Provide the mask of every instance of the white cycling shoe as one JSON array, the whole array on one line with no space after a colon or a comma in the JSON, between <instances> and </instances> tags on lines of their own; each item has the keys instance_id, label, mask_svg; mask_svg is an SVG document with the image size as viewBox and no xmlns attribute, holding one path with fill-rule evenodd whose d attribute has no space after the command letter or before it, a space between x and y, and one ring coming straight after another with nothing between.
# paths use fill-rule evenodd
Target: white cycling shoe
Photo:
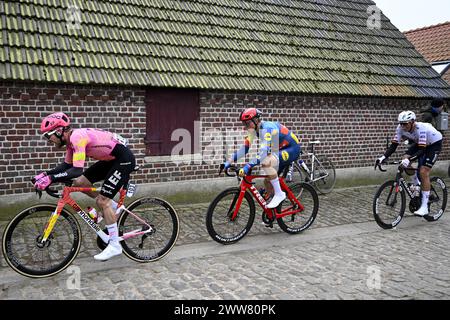
<instances>
[{"instance_id":1,"label":"white cycling shoe","mask_svg":"<svg viewBox=\"0 0 450 320\"><path fill-rule=\"evenodd\" d=\"M94 259L97 260L101 261L105 261L113 257L121 254L122 252L122 246L119 244L121 243L110 243L102 252L94 256Z\"/></svg>"},{"instance_id":2,"label":"white cycling shoe","mask_svg":"<svg viewBox=\"0 0 450 320\"><path fill-rule=\"evenodd\" d=\"M422 217L429 214L428 209L427 207L421 207L416 211L414 213L415 215L422 216Z\"/></svg>"},{"instance_id":3,"label":"white cycling shoe","mask_svg":"<svg viewBox=\"0 0 450 320\"><path fill-rule=\"evenodd\" d=\"M283 191L281 194L277 195L275 194L269 204L267 204L267 208L272 209L278 207L279 204L286 199L286 195Z\"/></svg>"}]
</instances>

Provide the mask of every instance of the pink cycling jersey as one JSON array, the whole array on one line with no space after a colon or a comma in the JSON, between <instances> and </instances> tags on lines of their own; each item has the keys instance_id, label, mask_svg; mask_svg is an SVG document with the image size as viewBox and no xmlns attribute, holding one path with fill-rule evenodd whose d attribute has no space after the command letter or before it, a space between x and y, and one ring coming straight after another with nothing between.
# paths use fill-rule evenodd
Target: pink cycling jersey
<instances>
[{"instance_id":1,"label":"pink cycling jersey","mask_svg":"<svg viewBox=\"0 0 450 320\"><path fill-rule=\"evenodd\" d=\"M83 167L87 156L88 157L98 160L109 161L116 158L110 154L115 146L119 143L126 145L126 140L119 135L99 129L86 128L88 129L74 129L70 137L70 141L67 145L65 161L66 163L71 164L75 167Z\"/></svg>"}]
</instances>

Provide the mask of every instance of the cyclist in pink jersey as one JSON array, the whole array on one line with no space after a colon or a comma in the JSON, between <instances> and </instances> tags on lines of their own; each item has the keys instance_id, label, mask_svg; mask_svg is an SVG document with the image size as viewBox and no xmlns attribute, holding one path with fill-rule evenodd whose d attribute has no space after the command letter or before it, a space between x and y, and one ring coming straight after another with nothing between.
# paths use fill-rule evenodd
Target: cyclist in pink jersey
<instances>
[{"instance_id":1,"label":"cyclist in pink jersey","mask_svg":"<svg viewBox=\"0 0 450 320\"><path fill-rule=\"evenodd\" d=\"M123 185L128 182L130 174L134 169L136 164L135 157L127 145L127 140L119 135L99 129L71 129L69 117L63 113L59 112L50 115L44 118L41 125L41 133L58 148L66 147L66 156L64 162L52 170L40 174L34 177L36 189L45 190L51 183L74 179L73 186L82 187L91 187L94 183L104 180L100 193L94 192L85 193L96 199L96 203L103 213L110 238L108 246L99 254L93 257L97 260L105 260L122 253L122 248L118 240L118 230L115 211L118 203L112 200ZM99 160L83 172L86 157Z\"/></svg>"}]
</instances>

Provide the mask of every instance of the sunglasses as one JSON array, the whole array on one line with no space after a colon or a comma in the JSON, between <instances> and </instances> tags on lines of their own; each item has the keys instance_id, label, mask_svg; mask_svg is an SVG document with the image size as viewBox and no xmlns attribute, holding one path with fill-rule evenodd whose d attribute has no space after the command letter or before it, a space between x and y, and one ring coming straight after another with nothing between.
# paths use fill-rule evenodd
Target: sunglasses
<instances>
[{"instance_id":1,"label":"sunglasses","mask_svg":"<svg viewBox=\"0 0 450 320\"><path fill-rule=\"evenodd\" d=\"M247 127L251 124L251 120L246 120L248 121L242 121L243 125Z\"/></svg>"},{"instance_id":2,"label":"sunglasses","mask_svg":"<svg viewBox=\"0 0 450 320\"><path fill-rule=\"evenodd\" d=\"M400 123L399 122L400 126L404 127L408 125L410 123L406 122L408 123Z\"/></svg>"},{"instance_id":3,"label":"sunglasses","mask_svg":"<svg viewBox=\"0 0 450 320\"><path fill-rule=\"evenodd\" d=\"M51 136L56 133L56 130L51 130L53 131L45 132L42 136L48 140L50 140Z\"/></svg>"}]
</instances>

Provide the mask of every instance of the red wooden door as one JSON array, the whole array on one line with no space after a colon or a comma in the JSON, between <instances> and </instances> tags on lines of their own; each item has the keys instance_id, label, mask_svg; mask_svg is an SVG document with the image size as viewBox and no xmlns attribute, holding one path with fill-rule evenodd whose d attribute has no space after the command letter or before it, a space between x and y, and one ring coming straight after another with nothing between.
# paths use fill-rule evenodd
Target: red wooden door
<instances>
[{"instance_id":1,"label":"red wooden door","mask_svg":"<svg viewBox=\"0 0 450 320\"><path fill-rule=\"evenodd\" d=\"M187 130L191 133L191 150L193 150L194 136L194 122L199 120L199 95L198 90L194 89L156 88L147 89L146 98L146 113L147 121L146 136L145 140L147 155L157 156L162 155L170 155L173 147L180 142L176 141L171 141L172 132L177 129L183 128Z\"/></svg>"}]
</instances>

